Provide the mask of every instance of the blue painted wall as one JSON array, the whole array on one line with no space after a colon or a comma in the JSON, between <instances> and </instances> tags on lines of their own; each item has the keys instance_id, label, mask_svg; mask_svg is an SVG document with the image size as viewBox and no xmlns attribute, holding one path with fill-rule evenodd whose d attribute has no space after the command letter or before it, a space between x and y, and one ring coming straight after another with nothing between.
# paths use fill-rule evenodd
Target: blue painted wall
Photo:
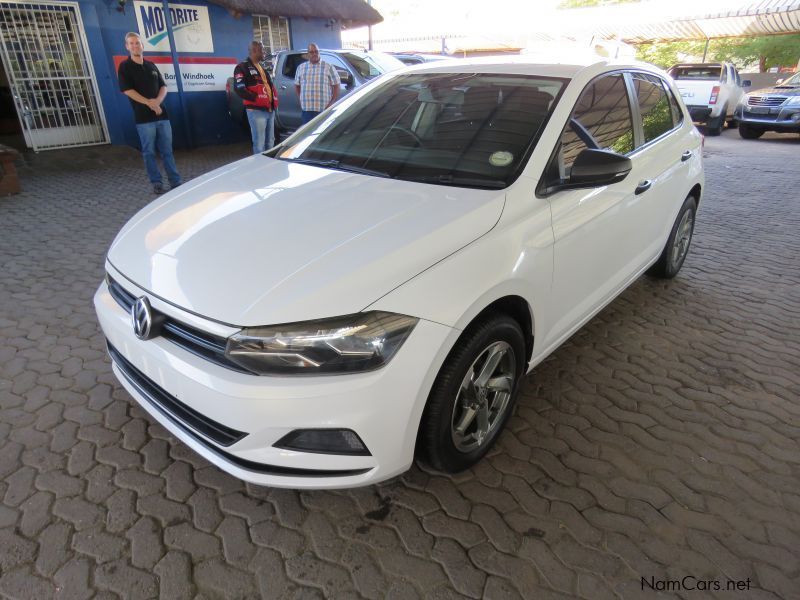
<instances>
[{"instance_id":1,"label":"blue painted wall","mask_svg":"<svg viewBox=\"0 0 800 600\"><path fill-rule=\"evenodd\" d=\"M290 21L290 27L293 49L305 49L311 42L315 43L321 48L325 48L332 49L341 48L341 29L338 22L332 22L326 19L315 19L293 18Z\"/></svg>"},{"instance_id":2,"label":"blue painted wall","mask_svg":"<svg viewBox=\"0 0 800 600\"><path fill-rule=\"evenodd\" d=\"M128 31L138 31L133 2L129 0L123 13L117 10L117 0L78 0L81 14L112 144L124 144L140 147L129 99L119 91L114 59L114 55L126 55L124 36ZM185 93L184 98L195 145L205 145L243 140L247 137L240 126L232 121L227 112L225 91ZM236 18L223 8L213 4L183 0L181 4L196 4L208 7L214 46L214 53L191 53L184 56L201 57L206 56L244 58L247 53L247 45L252 38L252 16L244 15ZM322 47L341 48L340 26L325 19L312 19L292 18L289 23L293 48L305 48L309 42L315 41ZM172 124L175 147L187 146L187 138L177 93L170 93L164 101ZM145 56L170 56L169 53L150 53Z\"/></svg>"}]
</instances>

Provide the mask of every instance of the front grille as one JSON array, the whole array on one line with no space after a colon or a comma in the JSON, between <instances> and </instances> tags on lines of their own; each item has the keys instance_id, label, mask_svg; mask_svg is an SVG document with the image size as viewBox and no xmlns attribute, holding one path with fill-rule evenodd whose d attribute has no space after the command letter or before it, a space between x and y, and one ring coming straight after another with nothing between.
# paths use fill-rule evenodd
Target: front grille
<instances>
[{"instance_id":1,"label":"front grille","mask_svg":"<svg viewBox=\"0 0 800 600\"><path fill-rule=\"evenodd\" d=\"M246 433L225 426L205 416L185 405L154 382L132 364L108 341L107 346L109 354L121 373L144 398L152 406L173 423L209 450L229 462L249 471L281 476L310 477L339 477L360 475L371 470L370 468L326 470L295 468L270 465L247 460L228 453L210 443L209 439L222 446L229 446L245 437Z\"/></svg>"},{"instance_id":2,"label":"front grille","mask_svg":"<svg viewBox=\"0 0 800 600\"><path fill-rule=\"evenodd\" d=\"M228 427L208 418L184 404L164 390L135 367L113 346L108 342L108 352L120 370L131 383L163 414L183 430L194 434L199 433L222 446L230 446L245 437L246 433Z\"/></svg>"},{"instance_id":3,"label":"front grille","mask_svg":"<svg viewBox=\"0 0 800 600\"><path fill-rule=\"evenodd\" d=\"M761 106L776 107L782 105L787 98L783 96L748 96L747 102L749 106Z\"/></svg>"},{"instance_id":4,"label":"front grille","mask_svg":"<svg viewBox=\"0 0 800 600\"><path fill-rule=\"evenodd\" d=\"M160 335L186 350L211 362L237 372L251 374L252 372L229 360L225 354L227 339L208 333L186 324L153 310L154 316L164 316ZM107 281L110 294L125 311L130 312L132 306L137 298L127 291L114 279L108 274Z\"/></svg>"}]
</instances>

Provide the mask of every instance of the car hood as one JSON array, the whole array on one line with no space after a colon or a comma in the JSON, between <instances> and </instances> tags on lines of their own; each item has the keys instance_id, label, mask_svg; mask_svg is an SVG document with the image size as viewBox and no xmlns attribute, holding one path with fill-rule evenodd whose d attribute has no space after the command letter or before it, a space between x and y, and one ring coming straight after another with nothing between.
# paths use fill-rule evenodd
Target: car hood
<instances>
[{"instance_id":1,"label":"car hood","mask_svg":"<svg viewBox=\"0 0 800 600\"><path fill-rule=\"evenodd\" d=\"M109 250L108 261L129 280L166 301L210 319L238 326L255 326L330 317L357 312L427 268L486 233L498 222L506 198L503 191L470 189L415 183L343 172L256 156L223 167L185 184L141 210L122 229Z\"/></svg>"},{"instance_id":2,"label":"car hood","mask_svg":"<svg viewBox=\"0 0 800 600\"><path fill-rule=\"evenodd\" d=\"M769 95L771 94L783 96L795 96L800 95L800 87L783 87L777 86L748 92L748 95Z\"/></svg>"}]
</instances>

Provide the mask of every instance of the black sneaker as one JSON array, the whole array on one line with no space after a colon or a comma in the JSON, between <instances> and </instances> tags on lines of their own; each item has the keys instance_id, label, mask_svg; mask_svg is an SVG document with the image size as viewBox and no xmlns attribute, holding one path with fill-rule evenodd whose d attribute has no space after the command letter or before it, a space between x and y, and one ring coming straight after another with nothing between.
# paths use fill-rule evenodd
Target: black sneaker
<instances>
[{"instance_id":1,"label":"black sneaker","mask_svg":"<svg viewBox=\"0 0 800 600\"><path fill-rule=\"evenodd\" d=\"M166 190L163 185L161 182L153 184L153 192L156 194L161 194L165 193Z\"/></svg>"},{"instance_id":2,"label":"black sneaker","mask_svg":"<svg viewBox=\"0 0 800 600\"><path fill-rule=\"evenodd\" d=\"M180 181L176 183L170 183L170 189L173 189L178 187L182 185L182 183L184 182Z\"/></svg>"}]
</instances>

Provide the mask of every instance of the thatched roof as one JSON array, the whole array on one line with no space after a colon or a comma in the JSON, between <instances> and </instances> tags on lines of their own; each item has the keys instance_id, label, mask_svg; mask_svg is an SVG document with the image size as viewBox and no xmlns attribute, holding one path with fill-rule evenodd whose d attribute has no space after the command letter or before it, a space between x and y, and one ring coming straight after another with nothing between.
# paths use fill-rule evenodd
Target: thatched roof
<instances>
[{"instance_id":1,"label":"thatched roof","mask_svg":"<svg viewBox=\"0 0 800 600\"><path fill-rule=\"evenodd\" d=\"M317 18L335 19L350 27L374 25L384 20L379 12L362 0L208 0L213 3L240 14L255 14L273 16Z\"/></svg>"}]
</instances>

